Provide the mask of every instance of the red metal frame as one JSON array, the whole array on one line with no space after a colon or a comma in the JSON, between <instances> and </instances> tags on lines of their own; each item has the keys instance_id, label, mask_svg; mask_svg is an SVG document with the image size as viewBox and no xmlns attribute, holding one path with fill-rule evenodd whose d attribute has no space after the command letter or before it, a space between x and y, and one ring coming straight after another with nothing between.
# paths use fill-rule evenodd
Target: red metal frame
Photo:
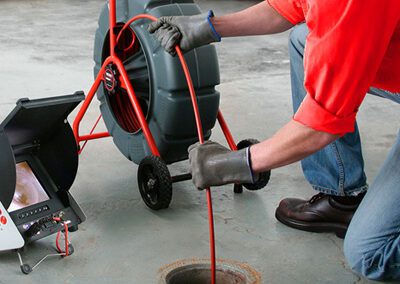
<instances>
[{"instance_id":1,"label":"red metal frame","mask_svg":"<svg viewBox=\"0 0 400 284\"><path fill-rule=\"evenodd\" d=\"M98 125L99 118L96 122L89 135L80 135L79 130L80 124L88 109L99 87L103 80L103 76L107 65L112 64L118 69L120 75L119 78L121 85L126 89L128 96L146 140L153 155L160 156L160 154L153 137L149 129L148 125L126 71L121 60L118 57L115 52L115 48L124 30L130 26L136 20L145 18L154 21L158 20L153 16L144 14L136 16L129 20L118 33L118 35L115 34L115 29L117 25L116 20L116 0L109 0L109 22L110 56L106 58L96 78L94 83L88 93L73 123L73 130L78 147L82 141L85 143L79 153L81 153L87 141L108 137L111 135L107 132L93 133L94 128ZM217 118L226 139L231 150L237 150L237 148L231 133L220 110ZM199 137L203 137L201 128L198 127ZM180 55L183 59L183 55L178 53ZM190 77L190 73L186 75Z\"/></svg>"},{"instance_id":2,"label":"red metal frame","mask_svg":"<svg viewBox=\"0 0 400 284\"><path fill-rule=\"evenodd\" d=\"M110 55L104 62L90 90L73 123L73 131L78 145L83 141L92 140L111 136L106 132L90 134L81 136L79 133L80 124L102 81L106 66L110 64L114 64L119 72L121 82L126 88L129 99L135 112L135 114L138 119L142 130L150 149L153 155L160 156L160 154L153 137L150 131L144 115L140 107L138 100L125 69L120 59L115 55L115 47L117 43L114 31L116 24L116 7L115 0L110 0L109 5L110 12L109 21ZM118 33L121 34L122 30Z\"/></svg>"},{"instance_id":3,"label":"red metal frame","mask_svg":"<svg viewBox=\"0 0 400 284\"><path fill-rule=\"evenodd\" d=\"M153 155L160 157L160 154L150 130L126 71L121 60L118 56L115 51L118 41L124 30L130 26L130 24L139 19L149 19L153 21L157 20L154 16L142 14L135 17L128 21L119 32L116 39L115 31L116 25L116 0L109 0L109 24L110 30L109 34L110 42L110 56L106 58L90 90L73 123L73 130L77 144L80 146L80 142L85 141L82 147L79 151L80 154L88 141L110 136L109 132L93 133L101 117L99 116L89 135L79 135L79 126L99 87L102 82L106 66L112 64L118 69L120 84L126 89L129 99L149 147ZM196 97L193 85L185 59L178 45L176 51L182 65L188 85L194 111L198 135L200 143L204 142L202 126ZM211 270L212 274L211 283L215 284L216 280L216 264L215 247L214 224L212 209L212 201L210 188L206 189L209 214L210 246L211 262ZM231 150L238 150L230 131L221 111L218 111L217 118L223 132Z\"/></svg>"}]
</instances>

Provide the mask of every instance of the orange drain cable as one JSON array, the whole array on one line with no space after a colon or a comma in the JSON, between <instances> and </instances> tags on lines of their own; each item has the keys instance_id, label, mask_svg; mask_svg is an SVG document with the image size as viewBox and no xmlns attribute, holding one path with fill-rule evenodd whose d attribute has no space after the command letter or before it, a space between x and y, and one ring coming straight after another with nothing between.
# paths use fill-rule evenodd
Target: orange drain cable
<instances>
[{"instance_id":1,"label":"orange drain cable","mask_svg":"<svg viewBox=\"0 0 400 284\"><path fill-rule=\"evenodd\" d=\"M202 126L196 96L191 78L188 67L184 58L182 52L178 46L176 46L176 51L182 65L188 85L190 93L193 106L196 123L198 134L199 141L202 145L204 143L204 139ZM210 246L211 266L211 270L212 274L211 283L215 284L216 278L216 269L215 246L215 240L214 225L212 203L212 199L210 187L206 189L208 209L209 228L210 238Z\"/></svg>"},{"instance_id":2,"label":"orange drain cable","mask_svg":"<svg viewBox=\"0 0 400 284\"><path fill-rule=\"evenodd\" d=\"M183 69L185 75L189 90L193 107L197 129L199 141L201 144L204 143L204 139L202 126L195 92L193 84L187 64L185 59L179 46L177 45L175 48ZM209 226L210 240L210 249L211 271L211 284L216 284L216 268L215 245L214 222L213 215L212 202L211 191L209 187L206 190L208 209ZM120 31L117 37L117 43L123 31L131 25L134 21L142 19L148 19L153 21L157 21L157 18L151 15L147 14L139 14L128 21L123 27Z\"/></svg>"}]
</instances>

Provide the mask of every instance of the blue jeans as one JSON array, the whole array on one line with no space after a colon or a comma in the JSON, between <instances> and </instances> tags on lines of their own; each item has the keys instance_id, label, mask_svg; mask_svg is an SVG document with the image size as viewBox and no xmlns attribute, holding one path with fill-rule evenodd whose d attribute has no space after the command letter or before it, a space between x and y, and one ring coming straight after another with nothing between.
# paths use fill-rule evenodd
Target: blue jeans
<instances>
[{"instance_id":1,"label":"blue jeans","mask_svg":"<svg viewBox=\"0 0 400 284\"><path fill-rule=\"evenodd\" d=\"M400 279L400 166L400 134L377 177L368 190L353 218L346 235L344 245L344 253L349 264L354 271L363 276L372 279ZM323 149L302 161L302 166L305 177L315 190L333 195L354 195L367 190L367 186L360 140L357 124L355 126L355 131L344 136ZM295 27L290 35L289 48L291 67L291 75L293 106L295 112L306 95L304 87L304 75L303 56L308 29L304 23ZM395 94L387 91L371 88L369 93L400 103L400 94Z\"/></svg>"}]
</instances>

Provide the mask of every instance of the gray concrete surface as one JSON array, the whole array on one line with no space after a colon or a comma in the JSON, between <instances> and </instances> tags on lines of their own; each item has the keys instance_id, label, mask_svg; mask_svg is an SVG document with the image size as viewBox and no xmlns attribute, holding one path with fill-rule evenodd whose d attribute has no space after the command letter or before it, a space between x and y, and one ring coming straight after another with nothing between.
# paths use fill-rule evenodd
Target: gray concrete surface
<instances>
[{"instance_id":1,"label":"gray concrete surface","mask_svg":"<svg viewBox=\"0 0 400 284\"><path fill-rule=\"evenodd\" d=\"M79 172L72 192L87 214L88 219L72 237L76 252L71 258L48 260L30 276L21 275L15 253L0 253L0 283L156 283L158 268L182 258L208 257L208 230L205 194L194 189L190 182L176 184L171 209L154 213L146 208L139 195L136 178L137 166L126 160L117 150L109 138L88 145L80 160ZM274 210L282 198L292 196L308 198L313 192L303 178L299 163L274 171L268 189L257 192L246 192L241 195L234 195L230 186L213 189L218 257L246 262L258 270L262 275L265 283L368 283L352 273L345 263L342 251L342 241L331 234L316 234L297 231L286 227L275 220ZM64 0L4 1L0 2L0 120L10 112L18 98L25 97L36 98L68 94L81 89L87 91L92 81L92 49L98 14L103 4L100 0ZM222 79L219 88L222 95L221 107L236 139L251 137L262 139L270 136L291 117L290 88L287 49L287 33L281 35L226 39L218 47ZM395 137L399 123L398 106L391 102L368 96L358 115L363 140L367 175L372 181ZM199 5L205 10L213 8L217 15L238 10L256 3L252 1L221 0L211 1L198 0ZM42 255L53 251L54 236L29 246L25 258L30 263L37 261ZM186 162L171 167L171 172L179 172L187 168ZM89 111L88 122L97 117L97 105ZM221 132L217 128L212 139L223 142Z\"/></svg>"}]
</instances>

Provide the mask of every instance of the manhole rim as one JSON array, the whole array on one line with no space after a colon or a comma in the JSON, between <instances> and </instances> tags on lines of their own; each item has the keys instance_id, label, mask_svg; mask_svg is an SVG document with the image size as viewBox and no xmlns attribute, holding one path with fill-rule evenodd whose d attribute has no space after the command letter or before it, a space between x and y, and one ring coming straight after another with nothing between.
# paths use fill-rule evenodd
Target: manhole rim
<instances>
[{"instance_id":1,"label":"manhole rim","mask_svg":"<svg viewBox=\"0 0 400 284\"><path fill-rule=\"evenodd\" d=\"M217 259L216 263L216 267L218 271L227 271L243 275L246 279L246 284L261 284L262 282L261 274L252 267L247 263L236 261L238 260L221 259ZM195 258L193 259L182 259L171 263L164 266L159 269L159 284L166 284L168 279L167 279L170 274L177 271L182 272L189 270L194 267L197 267L206 269L210 269L210 260L206 258Z\"/></svg>"}]
</instances>

